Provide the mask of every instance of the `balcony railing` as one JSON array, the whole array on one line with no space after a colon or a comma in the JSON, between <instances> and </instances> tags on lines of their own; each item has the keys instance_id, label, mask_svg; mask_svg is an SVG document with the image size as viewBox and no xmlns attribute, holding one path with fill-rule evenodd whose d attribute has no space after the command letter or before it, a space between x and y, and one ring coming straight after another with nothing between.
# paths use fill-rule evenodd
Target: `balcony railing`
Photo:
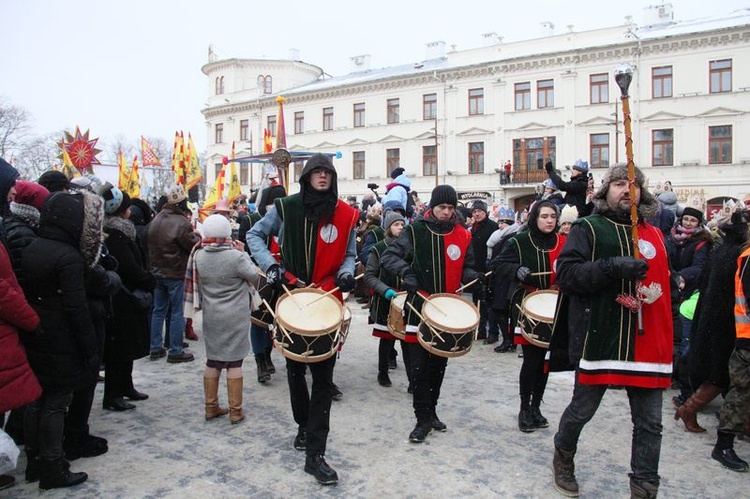
<instances>
[{"instance_id":1,"label":"balcony railing","mask_svg":"<svg viewBox=\"0 0 750 499\"><path fill-rule=\"evenodd\" d=\"M525 171L517 170L513 170L510 183L505 185L535 184L541 183L549 178L547 174L546 170L529 170Z\"/></svg>"}]
</instances>

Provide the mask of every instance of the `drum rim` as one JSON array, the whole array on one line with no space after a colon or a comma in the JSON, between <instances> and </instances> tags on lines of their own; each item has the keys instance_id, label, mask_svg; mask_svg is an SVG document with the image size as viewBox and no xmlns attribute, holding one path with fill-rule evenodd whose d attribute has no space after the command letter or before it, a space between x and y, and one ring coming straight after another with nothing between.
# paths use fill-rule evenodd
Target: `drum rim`
<instances>
[{"instance_id":1,"label":"drum rim","mask_svg":"<svg viewBox=\"0 0 750 499\"><path fill-rule=\"evenodd\" d=\"M291 325L278 314L278 307L281 302L286 299L292 299L285 293L279 296L276 307L276 320L287 330L295 333L313 336L321 336L340 329L343 319L343 304L337 299L329 294L324 299L330 298L337 306L339 313L339 318L337 323L332 327L325 329L306 329ZM319 288L298 288L290 290L290 295L305 293L311 293L323 295L327 293Z\"/></svg>"},{"instance_id":2,"label":"drum rim","mask_svg":"<svg viewBox=\"0 0 750 499\"><path fill-rule=\"evenodd\" d=\"M437 356L447 358L453 358L462 356L467 354L472 348L474 341L472 341L467 348L462 350L458 350L454 352L438 349L427 343L423 336L421 330L421 326L425 322L421 322L416 334L418 342L422 347L430 353Z\"/></svg>"},{"instance_id":3,"label":"drum rim","mask_svg":"<svg viewBox=\"0 0 750 499\"><path fill-rule=\"evenodd\" d=\"M554 294L559 301L559 291L550 289L544 289L535 291L528 294L521 300L521 307L523 314L536 320L544 322L548 324L554 324L555 315L554 310L552 317L541 316L532 312L527 310L524 306L524 304L527 300L529 298L533 296L539 296L545 294ZM556 301L555 308L558 306Z\"/></svg>"},{"instance_id":4,"label":"drum rim","mask_svg":"<svg viewBox=\"0 0 750 499\"><path fill-rule=\"evenodd\" d=\"M548 349L551 342L544 342L539 340L526 331L523 325L522 318L519 318L518 325L521 331L521 336L528 342L533 345L538 347Z\"/></svg>"},{"instance_id":5,"label":"drum rim","mask_svg":"<svg viewBox=\"0 0 750 499\"><path fill-rule=\"evenodd\" d=\"M386 326L391 334L395 337L400 340L404 340L406 335L406 324L403 318L403 308L400 308L395 305L395 301L397 297L409 295L407 291L401 291L390 301L388 315L387 314ZM396 331L394 326L391 324L392 311L400 311L401 321L404 327L404 332Z\"/></svg>"},{"instance_id":6,"label":"drum rim","mask_svg":"<svg viewBox=\"0 0 750 499\"><path fill-rule=\"evenodd\" d=\"M440 324L439 324L432 320L428 321L435 329L452 333L464 333L477 328L480 321L480 315L478 310L474 304L469 300L459 295L451 293L435 293L425 298L430 299L441 297L447 297L460 300L469 305L476 315L476 322L469 327L457 328L453 328ZM426 303L422 307L421 312L426 322L429 318L428 313L424 311Z\"/></svg>"}]
</instances>

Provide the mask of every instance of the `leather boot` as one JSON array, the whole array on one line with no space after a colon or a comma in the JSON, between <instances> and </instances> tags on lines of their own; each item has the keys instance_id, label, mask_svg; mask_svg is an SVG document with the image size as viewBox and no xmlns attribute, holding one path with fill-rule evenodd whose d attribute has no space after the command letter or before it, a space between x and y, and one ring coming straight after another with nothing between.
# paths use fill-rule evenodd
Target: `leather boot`
<instances>
[{"instance_id":1,"label":"leather boot","mask_svg":"<svg viewBox=\"0 0 750 499\"><path fill-rule=\"evenodd\" d=\"M574 460L575 451L567 451L555 445L555 450L553 460L553 470L554 474L555 488L562 494L569 497L577 497L579 494L579 488L574 473L575 469Z\"/></svg>"},{"instance_id":2,"label":"leather boot","mask_svg":"<svg viewBox=\"0 0 750 499\"><path fill-rule=\"evenodd\" d=\"M649 482L638 482L630 478L631 499L652 499L657 497L659 485Z\"/></svg>"},{"instance_id":3,"label":"leather boot","mask_svg":"<svg viewBox=\"0 0 750 499\"><path fill-rule=\"evenodd\" d=\"M518 417L518 423L519 429L523 432L527 433L532 432L536 429L532 415L530 403L530 396L521 395L521 402L520 411Z\"/></svg>"},{"instance_id":4,"label":"leather boot","mask_svg":"<svg viewBox=\"0 0 750 499\"><path fill-rule=\"evenodd\" d=\"M675 420L682 419L687 430L691 432L701 433L707 431L699 425L697 421L697 413L717 396L721 393L722 389L711 383L702 383L691 397L686 400L684 404L676 409L674 417Z\"/></svg>"},{"instance_id":5,"label":"leather boot","mask_svg":"<svg viewBox=\"0 0 750 499\"><path fill-rule=\"evenodd\" d=\"M271 358L271 352L273 351L273 347L267 347L265 353L267 370L269 374L275 374L276 370Z\"/></svg>"},{"instance_id":6,"label":"leather boot","mask_svg":"<svg viewBox=\"0 0 750 499\"><path fill-rule=\"evenodd\" d=\"M193 322L192 318L187 318L186 320L185 331L185 338L192 341L198 341L199 337L197 335L194 331L193 326L192 327Z\"/></svg>"},{"instance_id":7,"label":"leather boot","mask_svg":"<svg viewBox=\"0 0 750 499\"><path fill-rule=\"evenodd\" d=\"M39 480L41 471L40 468L40 461L38 457L38 451L30 448L26 446L27 463L25 471L25 478L26 482L31 483L35 482Z\"/></svg>"},{"instance_id":8,"label":"leather boot","mask_svg":"<svg viewBox=\"0 0 750 499\"><path fill-rule=\"evenodd\" d=\"M218 397L218 392L219 378L212 378L204 377L205 410L205 418L207 421L226 414L230 411L227 409L219 406Z\"/></svg>"},{"instance_id":9,"label":"leather boot","mask_svg":"<svg viewBox=\"0 0 750 499\"><path fill-rule=\"evenodd\" d=\"M41 459L40 464L41 474L40 472L39 489L46 490L56 488L64 488L74 486L82 483L87 480L88 476L85 472L74 473L69 470L70 464L63 458L52 460Z\"/></svg>"},{"instance_id":10,"label":"leather boot","mask_svg":"<svg viewBox=\"0 0 750 499\"><path fill-rule=\"evenodd\" d=\"M530 408L531 416L532 421L535 428L546 428L550 426L548 420L544 417L540 411L540 406L543 398L539 395L533 394L531 400Z\"/></svg>"},{"instance_id":11,"label":"leather boot","mask_svg":"<svg viewBox=\"0 0 750 499\"><path fill-rule=\"evenodd\" d=\"M243 397L243 377L237 378L227 378L230 420L231 424L236 424L245 419L242 407Z\"/></svg>"},{"instance_id":12,"label":"leather boot","mask_svg":"<svg viewBox=\"0 0 750 499\"><path fill-rule=\"evenodd\" d=\"M259 383L264 383L270 380L271 376L268 370L267 363L267 359L265 354L256 354L255 358L257 369L257 379Z\"/></svg>"}]
</instances>

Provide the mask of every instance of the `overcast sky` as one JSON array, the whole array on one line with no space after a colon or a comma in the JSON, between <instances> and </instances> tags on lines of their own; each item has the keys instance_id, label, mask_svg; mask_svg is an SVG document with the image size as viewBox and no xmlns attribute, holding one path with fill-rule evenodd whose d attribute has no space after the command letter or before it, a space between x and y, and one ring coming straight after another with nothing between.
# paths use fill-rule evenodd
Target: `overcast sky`
<instances>
[{"instance_id":1,"label":"overcast sky","mask_svg":"<svg viewBox=\"0 0 750 499\"><path fill-rule=\"evenodd\" d=\"M347 74L352 55L370 54L373 68L416 62L425 58L425 43L441 40L459 50L481 46L481 34L495 32L509 42L541 36L540 22L550 21L563 33L571 23L576 31L621 24L627 14L641 24L647 6L660 3L656 1L605 2L601 0L528 0L513 3L494 0L465 0L454 3L416 0L378 0L371 2L330 1L184 0L0 0L0 68L0 94L8 103L26 108L33 116L34 133L43 134L77 126L91 130L91 136L110 140L121 134L134 143L140 135L159 136L171 141L175 130L191 131L198 149L205 150L206 126L200 111L207 97L208 84L200 69L207 61L208 47L212 43L221 58L288 58L290 48L298 49L302 61L319 66L330 75ZM750 0L672 0L676 21L722 14L750 5Z\"/></svg>"}]
</instances>

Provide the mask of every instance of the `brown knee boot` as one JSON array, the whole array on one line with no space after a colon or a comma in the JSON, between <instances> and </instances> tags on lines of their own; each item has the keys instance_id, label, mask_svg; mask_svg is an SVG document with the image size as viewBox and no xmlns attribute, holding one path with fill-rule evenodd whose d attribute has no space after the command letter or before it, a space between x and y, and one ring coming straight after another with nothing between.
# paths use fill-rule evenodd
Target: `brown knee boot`
<instances>
[{"instance_id":1,"label":"brown knee boot","mask_svg":"<svg viewBox=\"0 0 750 499\"><path fill-rule=\"evenodd\" d=\"M707 431L699 425L697 421L697 413L717 396L721 393L722 389L716 385L707 382L701 384L692 396L686 400L684 404L676 409L674 420L682 419L688 431L700 433Z\"/></svg>"},{"instance_id":2,"label":"brown knee boot","mask_svg":"<svg viewBox=\"0 0 750 499\"><path fill-rule=\"evenodd\" d=\"M227 408L220 408L218 400L218 390L219 378L212 378L204 377L205 410L205 418L207 421L226 414L229 412Z\"/></svg>"},{"instance_id":3,"label":"brown knee boot","mask_svg":"<svg viewBox=\"0 0 750 499\"><path fill-rule=\"evenodd\" d=\"M243 378L227 378L229 405L230 420L231 424L236 424L240 422L244 419L244 415L242 407L243 397Z\"/></svg>"}]
</instances>

